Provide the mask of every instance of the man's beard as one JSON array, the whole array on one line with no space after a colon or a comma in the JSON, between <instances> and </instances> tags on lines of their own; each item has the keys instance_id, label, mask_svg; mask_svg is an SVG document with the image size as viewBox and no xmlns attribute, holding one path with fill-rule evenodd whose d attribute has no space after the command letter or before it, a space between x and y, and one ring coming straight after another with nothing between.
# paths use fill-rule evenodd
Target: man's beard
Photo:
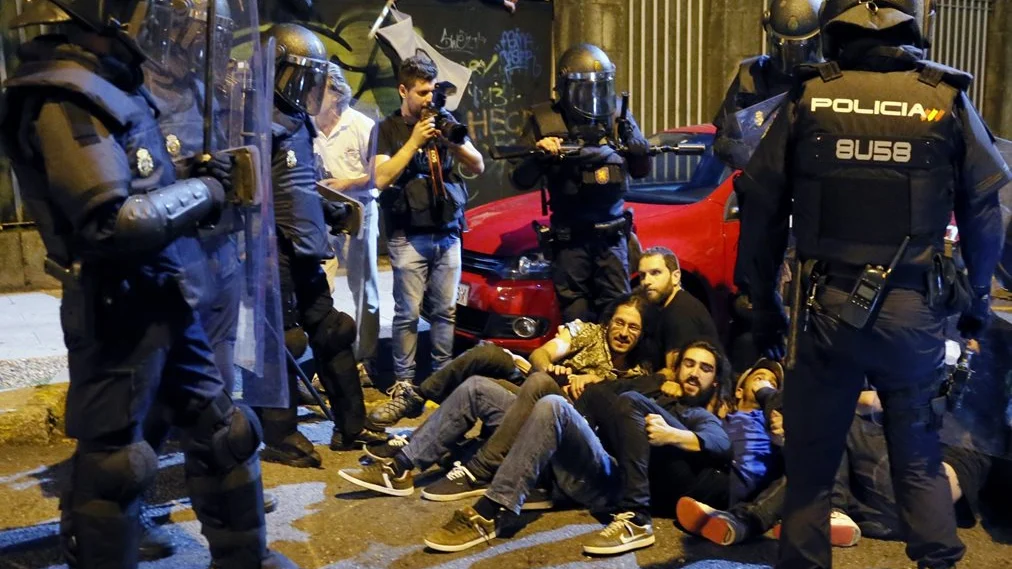
<instances>
[{"instance_id":1,"label":"man's beard","mask_svg":"<svg viewBox=\"0 0 1012 569\"><path fill-rule=\"evenodd\" d=\"M683 404L690 407L706 407L712 398L716 391L717 386L713 383L709 388L702 390L694 396L691 396L684 393L684 386L683 389L683 394L679 401Z\"/></svg>"}]
</instances>

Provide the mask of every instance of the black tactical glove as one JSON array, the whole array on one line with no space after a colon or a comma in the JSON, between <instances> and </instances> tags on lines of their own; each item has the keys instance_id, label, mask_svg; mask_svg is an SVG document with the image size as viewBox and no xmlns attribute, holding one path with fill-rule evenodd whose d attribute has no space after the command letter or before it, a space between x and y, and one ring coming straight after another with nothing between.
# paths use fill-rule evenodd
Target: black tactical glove
<instances>
[{"instance_id":1,"label":"black tactical glove","mask_svg":"<svg viewBox=\"0 0 1012 569\"><path fill-rule=\"evenodd\" d=\"M990 302L989 291L976 290L971 304L969 309L961 315L957 324L957 328L963 337L969 339L977 339L983 333L987 326L990 319Z\"/></svg>"},{"instance_id":2,"label":"black tactical glove","mask_svg":"<svg viewBox=\"0 0 1012 569\"><path fill-rule=\"evenodd\" d=\"M234 201L234 187L232 175L234 164L234 158L229 152L221 151L212 155L210 160L205 162L199 160L194 164L193 176L198 177L210 177L219 181L225 193L226 198L229 202Z\"/></svg>"},{"instance_id":3,"label":"black tactical glove","mask_svg":"<svg viewBox=\"0 0 1012 569\"><path fill-rule=\"evenodd\" d=\"M630 156L639 157L646 156L649 149L648 143L631 120L620 118L617 123L620 140L623 145L627 148L627 151Z\"/></svg>"},{"instance_id":4,"label":"black tactical glove","mask_svg":"<svg viewBox=\"0 0 1012 569\"><path fill-rule=\"evenodd\" d=\"M786 354L785 335L787 328L787 319L782 309L760 310L754 307L752 313L751 329L755 346L761 355L774 360L782 360Z\"/></svg>"},{"instance_id":5,"label":"black tactical glove","mask_svg":"<svg viewBox=\"0 0 1012 569\"><path fill-rule=\"evenodd\" d=\"M347 204L325 200L323 200L324 221L331 227L330 234L337 236L346 231L348 218L351 214L351 207Z\"/></svg>"}]
</instances>

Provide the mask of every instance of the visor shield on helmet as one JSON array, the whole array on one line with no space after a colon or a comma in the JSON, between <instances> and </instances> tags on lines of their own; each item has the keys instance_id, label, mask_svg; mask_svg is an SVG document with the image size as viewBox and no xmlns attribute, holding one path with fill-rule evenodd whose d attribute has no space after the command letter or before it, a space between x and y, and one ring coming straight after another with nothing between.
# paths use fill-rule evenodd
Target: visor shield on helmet
<instances>
[{"instance_id":1,"label":"visor shield on helmet","mask_svg":"<svg viewBox=\"0 0 1012 569\"><path fill-rule=\"evenodd\" d=\"M278 64L275 81L277 92L287 102L313 116L319 113L326 87L328 66L328 61L293 55L286 55Z\"/></svg>"},{"instance_id":2,"label":"visor shield on helmet","mask_svg":"<svg viewBox=\"0 0 1012 569\"><path fill-rule=\"evenodd\" d=\"M189 64L191 69L198 72L204 70L207 49L206 38L206 32L208 17L206 7L188 10L182 26L174 29L175 44L180 51L178 56L184 58ZM212 38L214 44L212 51L214 60L210 63L214 77L220 77L227 73L232 46L232 39L236 26L234 21L226 14L218 12L215 16L214 28Z\"/></svg>"},{"instance_id":3,"label":"visor shield on helmet","mask_svg":"<svg viewBox=\"0 0 1012 569\"><path fill-rule=\"evenodd\" d=\"M804 39L788 39L768 34L768 45L769 55L775 66L785 74L789 75L797 65L818 62L821 58L821 41L818 35Z\"/></svg>"},{"instance_id":4,"label":"visor shield on helmet","mask_svg":"<svg viewBox=\"0 0 1012 569\"><path fill-rule=\"evenodd\" d=\"M187 11L176 2L175 6L171 0L151 0L147 6L147 10L142 23L131 36L142 53L153 63L160 67L167 67L170 63L174 40L174 32L187 26Z\"/></svg>"},{"instance_id":5,"label":"visor shield on helmet","mask_svg":"<svg viewBox=\"0 0 1012 569\"><path fill-rule=\"evenodd\" d=\"M564 101L565 105L577 115L589 122L604 123L610 121L616 110L616 99L614 83L614 74L610 72L598 72L596 73L578 73L567 75L565 84Z\"/></svg>"}]
</instances>

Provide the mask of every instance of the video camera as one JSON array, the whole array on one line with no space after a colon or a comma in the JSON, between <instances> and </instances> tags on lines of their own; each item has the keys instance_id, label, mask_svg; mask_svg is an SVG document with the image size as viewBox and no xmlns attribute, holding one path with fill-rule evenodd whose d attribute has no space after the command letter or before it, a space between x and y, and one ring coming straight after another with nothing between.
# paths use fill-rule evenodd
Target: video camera
<instances>
[{"instance_id":1,"label":"video camera","mask_svg":"<svg viewBox=\"0 0 1012 569\"><path fill-rule=\"evenodd\" d=\"M445 139L454 144L463 144L468 133L467 127L458 122L449 111L445 109L448 95L456 93L456 87L452 83L444 81L435 84L431 100L422 111L422 121L435 116L435 127Z\"/></svg>"}]
</instances>

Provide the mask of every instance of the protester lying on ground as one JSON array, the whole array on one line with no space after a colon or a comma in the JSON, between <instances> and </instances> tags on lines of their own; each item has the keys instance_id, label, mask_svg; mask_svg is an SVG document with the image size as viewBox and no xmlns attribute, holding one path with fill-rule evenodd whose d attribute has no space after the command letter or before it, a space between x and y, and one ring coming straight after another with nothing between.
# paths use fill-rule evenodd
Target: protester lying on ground
<instances>
[{"instance_id":1,"label":"protester lying on ground","mask_svg":"<svg viewBox=\"0 0 1012 569\"><path fill-rule=\"evenodd\" d=\"M340 470L340 476L360 486L391 495L410 495L414 489L412 469L425 470L443 456L481 419L484 431L493 433L467 464L457 464L446 476L429 487L422 494L424 498L439 501L456 500L484 493L538 401L549 393L577 399L587 386L599 382L622 383L643 375L650 369L651 350L640 349L645 333L653 324L653 308L643 296L634 294L619 300L603 325L574 322L562 328L558 336L534 352L530 358L536 371L518 389L512 384L483 377L471 377L459 388L452 391L440 407L417 429L408 445L387 444L365 449L376 462L363 468Z\"/></svg>"}]
</instances>

